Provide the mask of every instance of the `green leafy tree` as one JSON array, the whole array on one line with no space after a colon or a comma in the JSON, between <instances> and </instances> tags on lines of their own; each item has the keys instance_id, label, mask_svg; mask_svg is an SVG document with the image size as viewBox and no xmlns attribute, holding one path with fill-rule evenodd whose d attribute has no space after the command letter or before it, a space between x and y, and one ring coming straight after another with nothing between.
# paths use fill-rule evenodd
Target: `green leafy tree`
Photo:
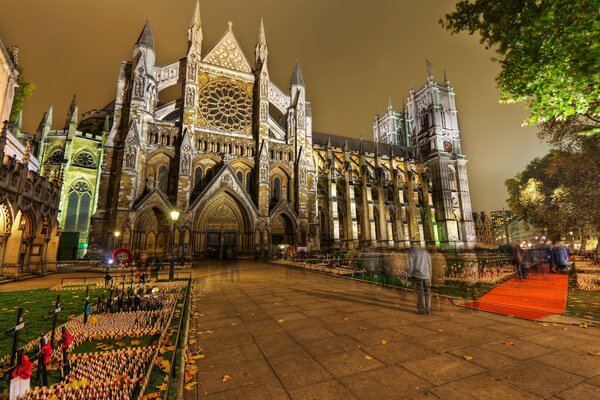
<instances>
[{"instance_id":1,"label":"green leafy tree","mask_svg":"<svg viewBox=\"0 0 600 400\"><path fill-rule=\"evenodd\" d=\"M501 70L496 79L503 102L527 101L530 112L527 124L541 124L543 137L555 140L564 138L564 129L568 126L573 134L593 134L600 131L600 0L462 0L457 3L456 10L440 20L441 25L455 34L465 30L470 34L478 33L486 47L495 49Z\"/></svg>"},{"instance_id":2,"label":"green leafy tree","mask_svg":"<svg viewBox=\"0 0 600 400\"><path fill-rule=\"evenodd\" d=\"M28 81L24 78L24 68L19 65L16 68L19 73L17 79L17 83L18 87L15 88L15 93L14 97L10 116L10 120L13 121L16 119L19 113L22 109L24 102L32 95L36 88L35 83Z\"/></svg>"},{"instance_id":3,"label":"green leafy tree","mask_svg":"<svg viewBox=\"0 0 600 400\"><path fill-rule=\"evenodd\" d=\"M523 216L526 221L541 228L545 228L550 237L559 237L572 230L580 231L585 236L591 233L600 231L600 209L597 204L600 197L600 187L597 183L600 170L600 137L580 137L580 142L575 149L568 151L560 149L553 150L544 157L535 159L521 172L513 178L506 181L508 196L508 203L513 212Z\"/></svg>"}]
</instances>

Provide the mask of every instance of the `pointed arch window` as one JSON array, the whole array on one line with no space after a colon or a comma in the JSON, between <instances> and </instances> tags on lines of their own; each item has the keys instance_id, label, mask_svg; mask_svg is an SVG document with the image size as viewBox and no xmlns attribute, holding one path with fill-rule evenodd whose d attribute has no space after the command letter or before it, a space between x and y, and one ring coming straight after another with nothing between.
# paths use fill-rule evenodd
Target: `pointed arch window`
<instances>
[{"instance_id":1,"label":"pointed arch window","mask_svg":"<svg viewBox=\"0 0 600 400\"><path fill-rule=\"evenodd\" d=\"M428 129L429 129L429 125L428 110L427 108L423 107L420 112L421 124L421 130L424 131Z\"/></svg>"},{"instance_id":2,"label":"pointed arch window","mask_svg":"<svg viewBox=\"0 0 600 400\"><path fill-rule=\"evenodd\" d=\"M446 128L446 111L443 106L439 108L441 109L440 110L441 122L443 128Z\"/></svg>"},{"instance_id":3,"label":"pointed arch window","mask_svg":"<svg viewBox=\"0 0 600 400\"><path fill-rule=\"evenodd\" d=\"M246 183L245 188L246 186L246 191L248 194L252 194L253 192L252 187L253 189L252 180L252 172L248 172L246 175Z\"/></svg>"},{"instance_id":4,"label":"pointed arch window","mask_svg":"<svg viewBox=\"0 0 600 400\"><path fill-rule=\"evenodd\" d=\"M67 202L65 223L63 228L67 232L83 232L87 231L89 224L91 201L91 190L89 185L83 181L77 181L72 186L70 190Z\"/></svg>"},{"instance_id":5,"label":"pointed arch window","mask_svg":"<svg viewBox=\"0 0 600 400\"><path fill-rule=\"evenodd\" d=\"M240 183L241 184L243 185L243 173L242 171L238 171L236 174L236 177Z\"/></svg>"},{"instance_id":6,"label":"pointed arch window","mask_svg":"<svg viewBox=\"0 0 600 400\"><path fill-rule=\"evenodd\" d=\"M158 181L158 187L163 193L167 194L168 186L168 177L169 173L167 167L163 165L159 167L157 179Z\"/></svg>"},{"instance_id":7,"label":"pointed arch window","mask_svg":"<svg viewBox=\"0 0 600 400\"><path fill-rule=\"evenodd\" d=\"M195 188L199 187L202 183L202 171L201 167L197 167L195 170L194 175L194 188Z\"/></svg>"},{"instance_id":8,"label":"pointed arch window","mask_svg":"<svg viewBox=\"0 0 600 400\"><path fill-rule=\"evenodd\" d=\"M272 196L273 200L278 201L281 199L281 181L279 177L276 177L273 182L273 191Z\"/></svg>"}]
</instances>

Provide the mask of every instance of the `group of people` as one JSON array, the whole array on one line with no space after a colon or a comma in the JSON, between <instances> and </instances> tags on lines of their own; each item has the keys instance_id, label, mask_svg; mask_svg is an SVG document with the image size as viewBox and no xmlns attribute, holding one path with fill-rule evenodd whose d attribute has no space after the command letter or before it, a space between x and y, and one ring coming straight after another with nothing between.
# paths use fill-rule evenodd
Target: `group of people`
<instances>
[{"instance_id":1,"label":"group of people","mask_svg":"<svg viewBox=\"0 0 600 400\"><path fill-rule=\"evenodd\" d=\"M518 279L528 279L527 269L530 267L548 264L550 273L568 273L572 264L570 260L570 250L560 239L553 242L541 242L533 248L525 250L522 246L516 244L512 246L512 255L517 274Z\"/></svg>"}]
</instances>

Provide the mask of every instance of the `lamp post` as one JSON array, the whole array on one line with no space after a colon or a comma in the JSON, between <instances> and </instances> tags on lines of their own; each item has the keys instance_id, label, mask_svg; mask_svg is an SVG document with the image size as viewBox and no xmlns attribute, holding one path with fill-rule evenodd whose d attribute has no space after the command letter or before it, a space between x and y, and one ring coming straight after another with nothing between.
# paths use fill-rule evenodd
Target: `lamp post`
<instances>
[{"instance_id":1,"label":"lamp post","mask_svg":"<svg viewBox=\"0 0 600 400\"><path fill-rule=\"evenodd\" d=\"M175 237L174 232L175 224L179 217L180 213L176 210L172 210L170 213L171 221L172 219L171 230L170 253L169 277L169 279L171 282L174 278L174 239Z\"/></svg>"},{"instance_id":2,"label":"lamp post","mask_svg":"<svg viewBox=\"0 0 600 400\"><path fill-rule=\"evenodd\" d=\"M117 231L114 232L114 240L113 247L116 248L118 247L118 242L121 232L117 230Z\"/></svg>"},{"instance_id":3,"label":"lamp post","mask_svg":"<svg viewBox=\"0 0 600 400\"><path fill-rule=\"evenodd\" d=\"M574 232L572 231L570 231L569 234L571 237L571 251L574 251L575 249L574 247L575 243L574 236Z\"/></svg>"}]
</instances>

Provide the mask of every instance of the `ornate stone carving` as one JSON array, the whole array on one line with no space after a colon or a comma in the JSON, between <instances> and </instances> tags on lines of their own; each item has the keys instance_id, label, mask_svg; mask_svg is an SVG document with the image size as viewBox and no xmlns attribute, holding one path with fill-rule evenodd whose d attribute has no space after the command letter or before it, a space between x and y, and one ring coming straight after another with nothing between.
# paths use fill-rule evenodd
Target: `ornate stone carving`
<instances>
[{"instance_id":1,"label":"ornate stone carving","mask_svg":"<svg viewBox=\"0 0 600 400\"><path fill-rule=\"evenodd\" d=\"M269 101L273 103L281 112L285 114L290 105L290 97L285 94L276 86L271 82L269 82L268 89L268 95Z\"/></svg>"},{"instance_id":2,"label":"ornate stone carving","mask_svg":"<svg viewBox=\"0 0 600 400\"><path fill-rule=\"evenodd\" d=\"M141 76L139 76L135 78L134 89L134 96L139 97L143 97L144 95L144 78Z\"/></svg>"},{"instance_id":3,"label":"ornate stone carving","mask_svg":"<svg viewBox=\"0 0 600 400\"><path fill-rule=\"evenodd\" d=\"M185 105L188 107L194 107L195 101L195 89L192 87L188 87L187 89L186 87Z\"/></svg>"},{"instance_id":4,"label":"ornate stone carving","mask_svg":"<svg viewBox=\"0 0 600 400\"><path fill-rule=\"evenodd\" d=\"M202 121L215 128L233 132L240 132L251 126L252 120L252 105L251 86L245 87L240 83L228 80L220 79L209 82L200 89L199 104L198 106Z\"/></svg>"},{"instance_id":5,"label":"ornate stone carving","mask_svg":"<svg viewBox=\"0 0 600 400\"><path fill-rule=\"evenodd\" d=\"M135 168L136 160L137 153L135 147L131 146L128 146L126 151L125 158L125 166L128 168Z\"/></svg>"},{"instance_id":6,"label":"ornate stone carving","mask_svg":"<svg viewBox=\"0 0 600 400\"><path fill-rule=\"evenodd\" d=\"M243 54L233 33L230 29L223 37L220 42L216 45L204 59L203 61L211 64L246 73L251 73L251 69Z\"/></svg>"}]
</instances>

